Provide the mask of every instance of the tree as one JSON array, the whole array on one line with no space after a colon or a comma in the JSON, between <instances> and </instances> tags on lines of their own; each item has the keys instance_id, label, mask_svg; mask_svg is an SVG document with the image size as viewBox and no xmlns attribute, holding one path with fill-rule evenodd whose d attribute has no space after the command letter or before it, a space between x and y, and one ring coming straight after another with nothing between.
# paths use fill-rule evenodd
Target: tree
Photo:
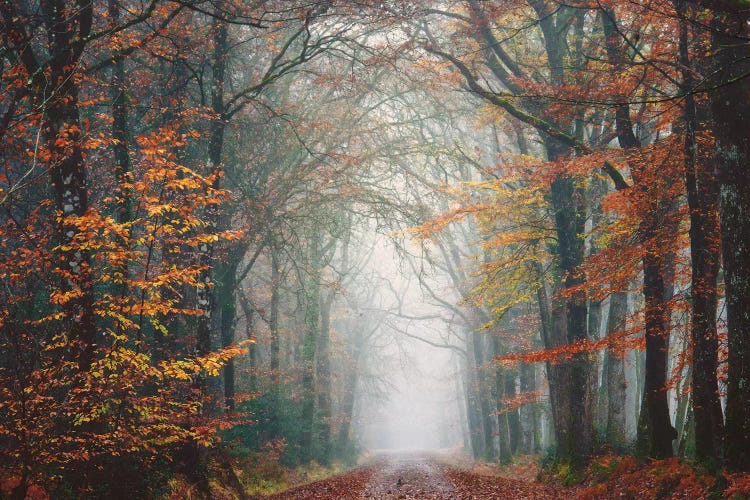
<instances>
[{"instance_id":1,"label":"tree","mask_svg":"<svg viewBox=\"0 0 750 500\"><path fill-rule=\"evenodd\" d=\"M563 303L565 330L561 332L556 328L549 333L562 337L567 344L586 339L587 307L585 297L571 291L581 284L582 277L578 270L584 255L583 238L585 214L584 195L574 176L560 171L551 181L549 195L554 212L555 226L557 233L557 257L563 288L569 290ZM554 383L556 396L552 403L559 409L554 410L559 458L583 463L592 451L592 431L590 413L590 361L586 355L576 355L557 375L547 375L557 379ZM430 43L427 50L451 62L460 72L470 90L484 100L507 111L520 120L536 128L542 138L547 158L551 162L562 161L575 145L569 140L576 121L569 116L554 116L544 111L537 101L525 99L519 107L479 83L480 77L464 63ZM529 6L535 14L543 42L542 48L552 86L564 86L567 82L564 60L569 57L574 60L581 57L567 52L570 46L567 41L576 11L565 7L555 8L546 2L529 2ZM477 2L468 2L467 7L471 17L461 19L468 22L485 58L484 63L498 83L516 94L524 94L523 82L533 81L508 54L495 37L490 27L491 21ZM582 415L583 418L570 419L568 415Z\"/></svg>"},{"instance_id":2,"label":"tree","mask_svg":"<svg viewBox=\"0 0 750 500\"><path fill-rule=\"evenodd\" d=\"M132 491L145 492L149 479L133 471L160 458L171 459L181 444L193 440L206 447L213 441L214 427L197 417L198 406L184 395L193 377L217 375L222 364L242 350L234 347L197 357L174 351L159 359L151 358L151 331L163 331L162 316L189 317L194 311L173 299L176 288L197 286L198 268L185 259L179 264L160 259L178 245L185 256L197 250L204 235L195 212L220 201L224 193L207 191L206 180L177 161L170 148L192 138L175 132L175 123L127 136L128 118L124 113L122 59L153 42L156 32L164 33L183 7L177 5L158 8L155 1L130 10L122 17L114 4L43 2L36 9L15 1L2 3L4 45L2 87L20 89L2 115L14 138L2 149L9 190L3 190L3 235L14 239L2 252L4 295L0 341L3 353L0 375L2 386L0 433L8 454L2 461L3 473L17 474L21 479L13 494L23 498L29 485L40 484L56 495L96 494L107 489L116 494L121 484L128 484ZM91 108L108 99L108 87L98 85L95 72L113 66L114 99L112 124ZM116 154L113 173L105 159L113 147ZM137 193L137 210L132 210L130 188ZM30 294L24 282L37 289ZM28 239L17 231L36 237Z\"/></svg>"},{"instance_id":3,"label":"tree","mask_svg":"<svg viewBox=\"0 0 750 500\"><path fill-rule=\"evenodd\" d=\"M716 143L720 200L720 218L727 315L728 345L727 401L726 410L726 463L733 470L750 471L750 414L747 410L750 399L750 386L746 382L750 376L747 361L750 357L750 286L749 249L746 242L750 240L750 223L747 216L750 203L750 171L747 166L750 155L750 141L741 124L748 117L748 97L750 93L750 82L747 78L748 45L744 41L747 34L750 12L743 6L721 1L716 5L707 6L713 13L710 29L714 64L707 83L713 121L713 133Z\"/></svg>"},{"instance_id":4,"label":"tree","mask_svg":"<svg viewBox=\"0 0 750 500\"><path fill-rule=\"evenodd\" d=\"M709 112L705 103L697 104L693 92L696 88L695 65L690 55L691 33L685 18L687 5L683 2L675 1L676 14L680 17L680 36L679 51L682 68L682 83L681 92L684 96L685 134L684 147L687 200L690 212L690 247L692 268L691 287L692 296L691 331L693 354L693 370L692 383L696 454L699 459L718 465L723 449L724 419L720 399L717 376L718 366L718 335L716 323L718 300L717 284L720 256L720 241L715 235L719 232L717 180L714 176L715 158L706 147L699 148L698 142L707 140Z\"/></svg>"}]
</instances>

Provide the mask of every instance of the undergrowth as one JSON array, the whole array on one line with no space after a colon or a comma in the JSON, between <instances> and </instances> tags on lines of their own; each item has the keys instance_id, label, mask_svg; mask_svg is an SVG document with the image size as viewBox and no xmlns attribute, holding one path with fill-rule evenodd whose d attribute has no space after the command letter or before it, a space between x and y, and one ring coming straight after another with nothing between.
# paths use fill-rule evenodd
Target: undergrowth
<instances>
[{"instance_id":1,"label":"undergrowth","mask_svg":"<svg viewBox=\"0 0 750 500\"><path fill-rule=\"evenodd\" d=\"M726 498L735 500L750 499L750 474L713 474L702 468L676 458L643 461L631 456L609 454L597 457L583 470L576 471L567 467L563 464L555 464L544 473L547 478L566 486L575 486L575 497L584 500L612 498L655 500L660 499L719 499Z\"/></svg>"},{"instance_id":2,"label":"undergrowth","mask_svg":"<svg viewBox=\"0 0 750 500\"><path fill-rule=\"evenodd\" d=\"M266 449L260 452L250 453L221 453L213 455L209 464L209 480L208 491L201 491L198 487L187 482L184 477L174 477L168 482L169 491L164 498L172 500L185 500L209 498L214 499L231 500L249 497L261 497L271 495L298 486L330 477L348 469L345 464L338 462L327 465L321 465L316 462L296 467L284 466L279 460L279 455L270 450Z\"/></svg>"}]
</instances>

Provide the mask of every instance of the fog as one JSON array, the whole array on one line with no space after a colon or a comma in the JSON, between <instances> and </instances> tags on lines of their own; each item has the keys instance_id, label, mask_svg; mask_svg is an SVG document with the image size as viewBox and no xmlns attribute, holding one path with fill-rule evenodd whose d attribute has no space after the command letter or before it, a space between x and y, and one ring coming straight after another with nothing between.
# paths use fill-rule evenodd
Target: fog
<instances>
[{"instance_id":1,"label":"fog","mask_svg":"<svg viewBox=\"0 0 750 500\"><path fill-rule=\"evenodd\" d=\"M749 470L750 316L747 174L750 152L737 124L750 115L750 44L737 43L737 30L749 30L747 2L355 1L90 0L77 2L3 0L0 70L0 203L0 494L21 498L34 486L51 487L48 497L121 497L106 489L154 468L134 498L179 477L207 493L218 468L242 484L233 467L328 473L355 465L372 450L459 449L478 461L501 463L545 455L572 475L598 453L631 454L658 459L676 456L738 471Z\"/></svg>"},{"instance_id":2,"label":"fog","mask_svg":"<svg viewBox=\"0 0 750 500\"><path fill-rule=\"evenodd\" d=\"M377 310L372 311L387 316L376 335L375 344L380 351L378 357L388 360L369 367L373 376L381 382L388 392L378 398L364 393L358 394L356 415L357 431L363 447L373 449L422 449L452 447L462 445L462 431L459 407L463 402L458 391L460 376L457 350L447 346L455 346L456 340L445 321L440 319L441 309L429 301L420 286L420 278L403 260L415 258L398 250L391 239L383 235L373 235L375 242L366 272L376 274L379 285L376 292L380 299Z\"/></svg>"}]
</instances>

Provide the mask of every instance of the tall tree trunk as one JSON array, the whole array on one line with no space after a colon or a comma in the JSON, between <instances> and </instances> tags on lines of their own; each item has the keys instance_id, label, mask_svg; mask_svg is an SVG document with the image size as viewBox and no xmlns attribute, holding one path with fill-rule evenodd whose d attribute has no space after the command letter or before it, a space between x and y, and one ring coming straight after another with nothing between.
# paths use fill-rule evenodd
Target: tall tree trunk
<instances>
[{"instance_id":1,"label":"tall tree trunk","mask_svg":"<svg viewBox=\"0 0 750 500\"><path fill-rule=\"evenodd\" d=\"M732 470L750 472L750 243L750 147L750 135L746 126L750 119L750 80L746 76L750 71L750 47L745 41L750 33L750 13L742 2L721 2L732 6L723 11L716 10L711 32L714 66L709 74L709 91L717 156L720 196L720 218L727 318L728 344L727 398L726 407L726 465Z\"/></svg>"},{"instance_id":2,"label":"tall tree trunk","mask_svg":"<svg viewBox=\"0 0 750 500\"><path fill-rule=\"evenodd\" d=\"M280 349L279 328L280 298L281 275L279 266L280 266L278 254L280 250L274 241L269 245L271 256L271 293L269 322L270 338L270 350L271 400L269 411L270 437L274 438L278 436L279 430L281 411Z\"/></svg>"},{"instance_id":3,"label":"tall tree trunk","mask_svg":"<svg viewBox=\"0 0 750 500\"><path fill-rule=\"evenodd\" d=\"M236 307L237 269L240 262L237 256L242 255L238 250L231 255L224 255L222 263L217 268L220 286L217 291L221 314L220 329L221 342L222 348L226 348L234 343L236 314ZM224 394L224 408L232 413L235 409L235 370L234 359L229 359L223 370Z\"/></svg>"},{"instance_id":4,"label":"tall tree trunk","mask_svg":"<svg viewBox=\"0 0 750 500\"><path fill-rule=\"evenodd\" d=\"M363 339L358 333L351 354L352 361L347 376L343 377L344 386L341 407L341 423L336 440L336 450L339 457L347 461L354 459L351 435L351 426L356 398L359 375L361 351L361 346L357 341Z\"/></svg>"},{"instance_id":5,"label":"tall tree trunk","mask_svg":"<svg viewBox=\"0 0 750 500\"><path fill-rule=\"evenodd\" d=\"M694 419L690 418L692 402L691 393L685 391L685 386L692 385L692 366L690 366L682 380L682 384L676 387L677 401L677 405L675 413L675 426L678 436L677 446L678 456L684 457L686 446L690 433L694 434Z\"/></svg>"},{"instance_id":6,"label":"tall tree trunk","mask_svg":"<svg viewBox=\"0 0 750 500\"><path fill-rule=\"evenodd\" d=\"M692 92L696 86L689 50L688 29L687 21L681 18L680 25L679 48L681 65L683 69L682 91L684 95L685 133L684 151L687 196L690 213L690 251L692 266L691 295L691 334L693 359L692 392L696 455L698 459L718 466L723 449L723 415L720 400L717 376L718 362L718 339L716 321L718 297L717 286L720 247L719 240L714 237L719 231L718 210L719 206L718 187L712 171L714 166L713 155L704 151L698 152L695 135L705 130L704 123L699 122L698 111ZM685 1L675 0L678 12L685 14Z\"/></svg>"},{"instance_id":7,"label":"tall tree trunk","mask_svg":"<svg viewBox=\"0 0 750 500\"><path fill-rule=\"evenodd\" d=\"M590 372L591 398L591 408L592 422L600 433L606 425L606 397L607 387L604 373L608 360L605 352L593 352L592 357L592 367ZM601 201L602 197L607 191L607 181L599 176L593 176L590 181L591 186L587 193L590 201L588 202L591 224L594 228L598 227L602 219L602 208ZM599 339L601 334L602 306L601 300L590 299L588 304L587 335L589 339ZM588 238L589 247L588 252L589 258L598 254L600 250L594 238ZM576 126L577 135L582 135L583 126L578 120ZM581 142L583 137L577 137Z\"/></svg>"},{"instance_id":8,"label":"tall tree trunk","mask_svg":"<svg viewBox=\"0 0 750 500\"><path fill-rule=\"evenodd\" d=\"M669 308L665 298L667 286L664 273L669 263L662 253L663 245L673 242L658 237L671 212L671 201L662 199L657 189L653 191L653 179L648 177L642 166L632 164L631 169L634 187L645 201L639 231L639 237L642 248L642 260L644 280L646 357L644 394L638 428L639 449L650 456L660 458L672 455L672 440L677 436L670 420L666 387L666 378L670 316ZM605 9L601 15L608 59L616 72L624 68L626 55L613 11ZM616 131L620 147L627 151L639 148L642 144L634 134L628 104L622 104L615 107Z\"/></svg>"},{"instance_id":9,"label":"tall tree trunk","mask_svg":"<svg viewBox=\"0 0 750 500\"><path fill-rule=\"evenodd\" d=\"M53 66L53 81L62 81L45 111L46 136L52 164L50 172L56 209L62 216L58 229L59 253L58 261L63 291L78 292L62 306L64 314L64 327L74 346L74 358L82 370L87 370L93 361L96 338L93 308L94 299L93 285L90 278L91 262L90 252L80 248L75 237L80 232L75 220L85 215L88 209L88 198L85 162L81 147L80 120L78 106L78 89L64 69Z\"/></svg>"},{"instance_id":10,"label":"tall tree trunk","mask_svg":"<svg viewBox=\"0 0 750 500\"><path fill-rule=\"evenodd\" d=\"M315 403L316 395L315 366L315 359L318 341L320 334L321 290L321 237L319 229L316 224L310 231L309 244L309 269L304 285L305 300L304 319L304 330L302 344L302 390L301 419L300 460L305 464L313 458Z\"/></svg>"},{"instance_id":11,"label":"tall tree trunk","mask_svg":"<svg viewBox=\"0 0 750 500\"><path fill-rule=\"evenodd\" d=\"M664 458L673 455L672 442L678 435L672 425L669 411L666 381L668 363L670 311L665 300L666 291L665 278L665 256L647 250L642 258L644 281L646 357L645 364L645 377L642 402L638 428L638 442L640 451L654 458ZM651 224L642 224L642 235L655 234L657 229L653 220ZM655 244L648 238L644 243L649 246Z\"/></svg>"},{"instance_id":12,"label":"tall tree trunk","mask_svg":"<svg viewBox=\"0 0 750 500\"><path fill-rule=\"evenodd\" d=\"M198 260L202 270L199 277L200 285L196 292L197 309L202 312L196 317L195 333L197 356L204 356L210 353L215 343L212 335L218 303L214 280L214 244L207 242L201 245ZM211 90L212 109L217 116L223 118L223 110L224 76L228 26L226 22L216 19L214 23L214 44ZM221 170L225 124L224 120L214 118L211 123L209 136L207 174L216 174ZM209 492L206 449L196 442L189 444L188 459L188 469L192 480L198 483L201 490L205 495ZM219 387L209 386L209 379L204 375L197 375L193 385L201 400L200 411L203 416L215 413L221 409ZM210 205L205 209L206 233L210 235L218 234L218 207ZM220 176L216 175L212 188L220 189Z\"/></svg>"},{"instance_id":13,"label":"tall tree trunk","mask_svg":"<svg viewBox=\"0 0 750 500\"><path fill-rule=\"evenodd\" d=\"M467 410L467 401L465 389L465 375L461 359L457 359L456 366L457 377L454 377L455 386L457 408L464 450L470 452L471 441Z\"/></svg>"},{"instance_id":14,"label":"tall tree trunk","mask_svg":"<svg viewBox=\"0 0 750 500\"><path fill-rule=\"evenodd\" d=\"M558 247L558 266L563 279L563 289L568 290L584 283L585 278L579 269L584 259L584 249L586 209L585 191L576 178L567 174L560 174L551 182L550 199L553 210ZM570 378L567 389L569 393L569 405L564 410L574 417L569 419L569 430L565 439L558 438L558 454L564 458L570 458L575 466L583 465L590 457L593 447L593 424L592 419L593 399L591 383L592 360L590 353L577 353L567 364ZM565 70L567 64L565 60L567 30L571 24L582 30L582 16L574 23L572 18L565 17L570 13L565 7L554 12L545 1L533 0L528 3L536 10L544 38L544 42L551 82L559 87L567 84ZM568 293L564 300L565 312L565 337L568 344L587 339L587 299L583 293ZM563 160L571 153L570 147L543 133L544 144L549 162ZM574 128L575 120L571 123L560 123L552 117L548 116L558 129L568 131ZM576 33L580 38L584 33Z\"/></svg>"},{"instance_id":15,"label":"tall tree trunk","mask_svg":"<svg viewBox=\"0 0 750 500\"><path fill-rule=\"evenodd\" d=\"M564 289L570 289L583 283L579 268L583 261L583 239L585 219L585 213L582 206L584 197L583 189L577 186L574 178L567 176L560 176L553 181L551 189L551 200L555 215L555 222L558 244L560 272L564 275ZM563 409L576 417L570 420L571 426L566 440L558 437L558 450L562 457L570 456L577 465L583 464L591 454L593 443L592 439L590 370L592 365L589 353L580 353L573 356L569 363L570 379L568 390L570 391L570 407ZM587 338L587 307L585 297L575 294L565 299L565 327L567 343L573 343ZM553 147L550 159L554 161L562 155Z\"/></svg>"},{"instance_id":16,"label":"tall tree trunk","mask_svg":"<svg viewBox=\"0 0 750 500\"><path fill-rule=\"evenodd\" d=\"M346 381L347 387L343 390L342 409L342 420L336 440L336 446L337 452L341 458L347 460L351 459L351 439L350 435L358 380L358 372L356 367Z\"/></svg>"},{"instance_id":17,"label":"tall tree trunk","mask_svg":"<svg viewBox=\"0 0 750 500\"><path fill-rule=\"evenodd\" d=\"M599 431L606 441L606 435L607 421L609 417L608 412L609 397L608 392L609 388L608 384L607 375L609 368L610 359L612 355L610 351L606 350L602 353L601 360L601 365L600 369L601 375L601 381L598 387L597 394L597 406L595 422L598 431Z\"/></svg>"},{"instance_id":18,"label":"tall tree trunk","mask_svg":"<svg viewBox=\"0 0 750 500\"><path fill-rule=\"evenodd\" d=\"M214 116L210 125L208 151L207 175L219 174L222 167L225 128L224 111L224 82L228 41L228 22L217 19L214 23L214 45L211 88L211 105ZM214 277L214 244L208 242L201 245L199 261L203 269L200 276L201 285L197 292L197 305L201 313L196 320L196 350L198 355L206 355L212 351L212 327L218 303ZM206 233L217 234L219 221L218 207L212 204L206 208ZM199 377L198 385L204 396L208 396L208 384L204 377ZM216 175L212 188L220 189L220 175ZM206 411L211 409L211 402L206 399Z\"/></svg>"},{"instance_id":19,"label":"tall tree trunk","mask_svg":"<svg viewBox=\"0 0 750 500\"><path fill-rule=\"evenodd\" d=\"M76 238L80 231L75 219L84 216L89 209L85 158L82 146L83 124L80 119L79 106L79 89L75 72L87 37L92 29L93 6L89 3L78 6L75 15L61 2L42 2L41 6L49 47L48 68L40 67L31 48L23 49L20 58L32 79L29 83L34 85L35 103L42 111L42 127L49 157L49 172L55 208L60 215L57 231L56 269L63 292L76 292L61 306L63 317L61 328L70 340L72 348L71 356L81 370L87 371L93 361L96 342L96 328L93 309L94 295L90 274L91 262L90 251L81 248ZM15 27L12 5L5 5L2 10L7 31L20 35L27 27ZM49 70L49 80L44 79L45 69Z\"/></svg>"},{"instance_id":20,"label":"tall tree trunk","mask_svg":"<svg viewBox=\"0 0 750 500\"><path fill-rule=\"evenodd\" d=\"M125 65L123 56L116 56L112 68L111 84L112 112L112 128L113 150L115 177L117 181L115 219L118 223L130 222L132 218L132 207L131 168L129 154L128 115L128 89L125 77ZM119 3L115 0L108 0L108 11L110 19L116 26L119 22L120 14Z\"/></svg>"},{"instance_id":21,"label":"tall tree trunk","mask_svg":"<svg viewBox=\"0 0 750 500\"><path fill-rule=\"evenodd\" d=\"M606 352L593 352L592 357L592 367L590 372L591 380L591 407L592 423L596 424L597 430L601 432L606 425L606 409L606 399L607 387L605 375L606 365L608 361ZM597 228L601 223L603 217L602 206L602 197L607 193L608 187L606 179L599 176L593 176L590 181L592 186L588 189L590 218L592 227ZM589 339L598 340L601 335L602 311L602 301L591 299L588 304L587 335ZM598 254L600 250L594 238L588 238L589 245L588 256L592 257ZM576 129L582 135L583 125L577 122ZM578 140L583 141L582 137Z\"/></svg>"}]
</instances>

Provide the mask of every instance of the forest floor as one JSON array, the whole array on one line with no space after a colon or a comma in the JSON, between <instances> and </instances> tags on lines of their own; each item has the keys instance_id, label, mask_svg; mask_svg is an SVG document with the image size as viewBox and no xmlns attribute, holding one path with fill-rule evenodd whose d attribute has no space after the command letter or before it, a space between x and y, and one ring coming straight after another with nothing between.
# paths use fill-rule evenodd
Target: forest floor
<instances>
[{"instance_id":1,"label":"forest floor","mask_svg":"<svg viewBox=\"0 0 750 500\"><path fill-rule=\"evenodd\" d=\"M711 498L750 499L750 474L732 474L712 475L676 458L660 460L639 461L631 456L603 455L596 457L584 471L575 471L560 465L542 471L538 455L519 457L510 465L502 465L477 462L455 450L382 452L372 454L364 459L361 466L351 471L297 486L264 498L279 500L334 499L449 499L454 500L517 499L566 499L593 500L626 498L650 500L673 499L706 499Z\"/></svg>"},{"instance_id":2,"label":"forest floor","mask_svg":"<svg viewBox=\"0 0 750 500\"><path fill-rule=\"evenodd\" d=\"M298 499L499 499L550 499L569 498L575 495L573 490L539 483L534 480L535 473L522 463L517 469L508 469L504 474L498 469L475 464L461 455L444 451L429 452L406 451L402 452L380 452L369 457L362 466L350 472L300 486L266 498L281 500ZM509 477L508 471L516 471L514 477Z\"/></svg>"}]
</instances>

